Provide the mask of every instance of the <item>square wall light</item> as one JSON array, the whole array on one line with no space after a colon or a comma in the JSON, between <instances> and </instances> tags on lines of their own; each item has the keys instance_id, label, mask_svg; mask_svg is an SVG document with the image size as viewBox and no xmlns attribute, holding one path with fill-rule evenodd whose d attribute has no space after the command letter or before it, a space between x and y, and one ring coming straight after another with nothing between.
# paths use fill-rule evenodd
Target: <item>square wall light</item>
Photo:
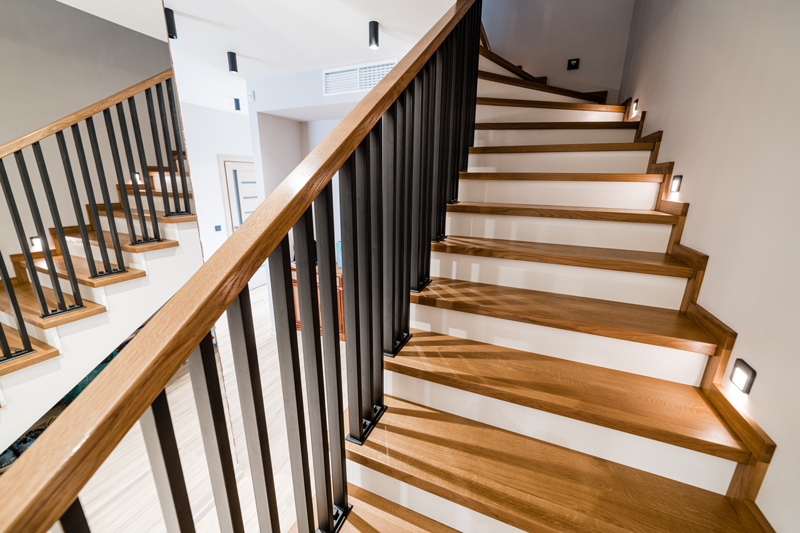
<instances>
[{"instance_id":1,"label":"square wall light","mask_svg":"<svg viewBox=\"0 0 800 533\"><path fill-rule=\"evenodd\" d=\"M749 394L757 373L751 366L741 359L737 359L733 367L730 378L731 382L745 394Z\"/></svg>"}]
</instances>

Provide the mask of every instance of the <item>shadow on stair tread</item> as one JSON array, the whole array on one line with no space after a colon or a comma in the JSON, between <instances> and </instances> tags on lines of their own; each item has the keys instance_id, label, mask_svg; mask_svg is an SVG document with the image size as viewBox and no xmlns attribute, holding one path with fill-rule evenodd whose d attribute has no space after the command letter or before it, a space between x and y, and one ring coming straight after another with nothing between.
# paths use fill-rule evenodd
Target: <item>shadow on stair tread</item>
<instances>
[{"instance_id":1,"label":"shadow on stair tread","mask_svg":"<svg viewBox=\"0 0 800 533\"><path fill-rule=\"evenodd\" d=\"M678 277L691 278L694 272L693 268L665 253L581 246L473 237L451 236L431 245L431 250L435 252L497 258L611 270Z\"/></svg>"},{"instance_id":2,"label":"shadow on stair tread","mask_svg":"<svg viewBox=\"0 0 800 533\"><path fill-rule=\"evenodd\" d=\"M384 365L387 370L470 392L686 448L737 462L747 462L751 454L709 403L699 388L644 376L436 333L412 329L413 337L395 358L385 358Z\"/></svg>"},{"instance_id":3,"label":"shadow on stair tread","mask_svg":"<svg viewBox=\"0 0 800 533\"><path fill-rule=\"evenodd\" d=\"M411 303L567 330L711 355L716 352L717 341L680 311L668 309L547 292L433 277L431 283L420 293L411 293Z\"/></svg>"},{"instance_id":4,"label":"shadow on stair tread","mask_svg":"<svg viewBox=\"0 0 800 533\"><path fill-rule=\"evenodd\" d=\"M578 452L392 397L385 396L388 409L364 446L346 443L347 459L526 531L595 532L599 531L698 532L745 532L743 525L725 496Z\"/></svg>"}]
</instances>

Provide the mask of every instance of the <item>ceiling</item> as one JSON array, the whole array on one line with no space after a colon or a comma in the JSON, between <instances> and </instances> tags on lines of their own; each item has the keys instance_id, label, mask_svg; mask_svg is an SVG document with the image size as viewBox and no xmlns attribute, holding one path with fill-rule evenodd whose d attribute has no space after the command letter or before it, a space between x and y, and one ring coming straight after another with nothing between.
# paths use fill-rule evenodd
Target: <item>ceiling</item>
<instances>
[{"instance_id":1,"label":"ceiling","mask_svg":"<svg viewBox=\"0 0 800 533\"><path fill-rule=\"evenodd\" d=\"M178 39L170 41L181 101L233 112L233 97L241 98L242 113L247 113L245 81L283 74L402 57L430 28L454 2L450 0L405 0L401 2L381 0L165 0L165 5L175 11ZM380 50L368 49L368 22L376 19L381 25ZM227 51L237 52L239 73L228 73ZM88 2L96 0L68 0Z\"/></svg>"}]
</instances>

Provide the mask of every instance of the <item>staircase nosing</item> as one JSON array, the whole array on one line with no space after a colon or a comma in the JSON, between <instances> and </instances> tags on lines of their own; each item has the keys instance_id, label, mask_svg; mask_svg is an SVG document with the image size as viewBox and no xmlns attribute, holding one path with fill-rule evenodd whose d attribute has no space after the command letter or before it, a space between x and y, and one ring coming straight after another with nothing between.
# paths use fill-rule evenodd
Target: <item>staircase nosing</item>
<instances>
[{"instance_id":1,"label":"staircase nosing","mask_svg":"<svg viewBox=\"0 0 800 533\"><path fill-rule=\"evenodd\" d=\"M475 147L469 148L469 154L503 154L526 153L563 153L586 152L605 152L612 151L619 152L652 151L655 145L654 143L632 142L626 143L589 143L536 145L495 145Z\"/></svg>"},{"instance_id":2,"label":"staircase nosing","mask_svg":"<svg viewBox=\"0 0 800 533\"><path fill-rule=\"evenodd\" d=\"M577 181L600 182L638 182L661 183L665 179L663 174L610 173L562 173L530 172L475 172L465 171L459 173L459 179L472 180L515 181Z\"/></svg>"},{"instance_id":3,"label":"staircase nosing","mask_svg":"<svg viewBox=\"0 0 800 533\"><path fill-rule=\"evenodd\" d=\"M639 125L639 121L583 121L581 122L479 122L475 124L475 130L541 130L584 129L638 129Z\"/></svg>"},{"instance_id":4,"label":"staircase nosing","mask_svg":"<svg viewBox=\"0 0 800 533\"><path fill-rule=\"evenodd\" d=\"M480 202L461 202L447 205L447 212L474 214L488 214L514 216L520 216L607 221L674 225L680 220L678 216L656 211L596 208L573 206L558 206L526 204L511 204Z\"/></svg>"},{"instance_id":5,"label":"staircase nosing","mask_svg":"<svg viewBox=\"0 0 800 533\"><path fill-rule=\"evenodd\" d=\"M626 109L624 106L601 104L560 102L550 101L486 97L477 97L476 101L476 105L504 106L509 107L522 107L541 108L598 112L625 113Z\"/></svg>"}]
</instances>

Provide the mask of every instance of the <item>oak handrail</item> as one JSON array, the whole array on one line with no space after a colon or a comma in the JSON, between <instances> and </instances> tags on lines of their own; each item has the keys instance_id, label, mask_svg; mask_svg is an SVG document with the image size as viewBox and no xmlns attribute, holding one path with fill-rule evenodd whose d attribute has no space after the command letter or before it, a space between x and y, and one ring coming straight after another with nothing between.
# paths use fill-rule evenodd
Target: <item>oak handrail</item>
<instances>
[{"instance_id":1,"label":"oak handrail","mask_svg":"<svg viewBox=\"0 0 800 533\"><path fill-rule=\"evenodd\" d=\"M131 342L75 400L0 479L0 492L3 496L3 511L0 515L0 532L43 532L59 519L91 477L148 407L255 273L328 183L350 155L431 57L476 0L458 0L389 73L355 107L250 216L247 220L149 322Z\"/></svg>"},{"instance_id":2,"label":"oak handrail","mask_svg":"<svg viewBox=\"0 0 800 533\"><path fill-rule=\"evenodd\" d=\"M0 159L16 152L62 130L80 122L141 92L173 76L173 69L171 68L135 84L117 93L88 106L82 109L35 130L14 140L8 142L0 146Z\"/></svg>"}]
</instances>

